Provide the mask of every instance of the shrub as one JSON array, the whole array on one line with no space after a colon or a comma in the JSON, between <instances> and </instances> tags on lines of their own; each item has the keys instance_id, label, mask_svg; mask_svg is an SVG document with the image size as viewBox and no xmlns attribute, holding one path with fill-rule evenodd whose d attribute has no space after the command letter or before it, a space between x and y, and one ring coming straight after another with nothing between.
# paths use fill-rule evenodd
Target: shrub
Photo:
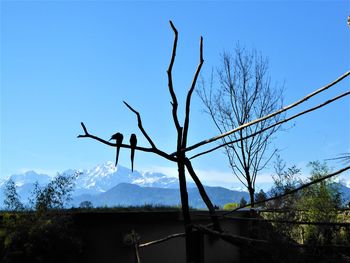
<instances>
[{"instance_id":1,"label":"shrub","mask_svg":"<svg viewBox=\"0 0 350 263\"><path fill-rule=\"evenodd\" d=\"M223 208L225 210L232 210L240 206L239 205L238 203L228 203L224 205Z\"/></svg>"}]
</instances>

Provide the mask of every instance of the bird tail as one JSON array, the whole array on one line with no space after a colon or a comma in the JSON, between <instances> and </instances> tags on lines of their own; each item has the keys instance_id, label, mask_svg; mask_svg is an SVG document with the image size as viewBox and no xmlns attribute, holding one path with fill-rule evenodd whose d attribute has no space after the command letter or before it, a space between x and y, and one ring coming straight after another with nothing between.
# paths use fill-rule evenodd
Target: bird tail
<instances>
[{"instance_id":1,"label":"bird tail","mask_svg":"<svg viewBox=\"0 0 350 263\"><path fill-rule=\"evenodd\" d=\"M115 167L117 167L119 155L120 147L117 147L116 154L116 158Z\"/></svg>"},{"instance_id":2,"label":"bird tail","mask_svg":"<svg viewBox=\"0 0 350 263\"><path fill-rule=\"evenodd\" d=\"M133 171L134 163L134 159L135 149L131 149L131 163L132 173Z\"/></svg>"}]
</instances>

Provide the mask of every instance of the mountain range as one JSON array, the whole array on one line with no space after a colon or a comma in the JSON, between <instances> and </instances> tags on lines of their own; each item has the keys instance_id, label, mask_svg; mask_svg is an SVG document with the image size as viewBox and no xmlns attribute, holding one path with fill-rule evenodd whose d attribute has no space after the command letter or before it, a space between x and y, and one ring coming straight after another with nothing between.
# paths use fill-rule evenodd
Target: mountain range
<instances>
[{"instance_id":1,"label":"mountain range","mask_svg":"<svg viewBox=\"0 0 350 263\"><path fill-rule=\"evenodd\" d=\"M77 207L84 201L89 201L95 206L135 206L148 204L159 205L180 205L179 183L178 178L155 172L142 172L136 171L132 172L128 168L118 165L116 168L112 162L107 162L90 169L78 170L70 169L61 173L70 175L78 173L75 183L75 189L73 193L73 199L70 205ZM28 171L21 174L16 174L0 181L0 208L3 204L5 183L10 179L14 181L17 187L17 191L20 196L23 203L26 203L33 190L35 181L41 186L47 185L52 180L51 176L44 174L40 174L33 171ZM250 195L245 191L239 191L231 190L221 187L213 187L205 186L206 191L214 204L221 207L227 203L240 201L242 197L248 200ZM204 208L205 206L194 183L188 182L189 205L195 208ZM345 202L350 202L350 189L344 185L339 184L339 189L343 194L343 198Z\"/></svg>"},{"instance_id":2,"label":"mountain range","mask_svg":"<svg viewBox=\"0 0 350 263\"><path fill-rule=\"evenodd\" d=\"M151 204L162 205L180 205L179 183L178 178L155 172L142 172L136 171L132 172L128 168L118 165L116 168L112 162L107 162L90 169L78 170L70 169L61 173L68 175L78 173L75 183L75 188L71 205L78 206L83 201L90 201L95 206L122 206ZM31 194L35 182L44 187L53 178L45 174L39 174L33 171L29 171L22 174L15 174L0 182L0 207L3 203L4 198L3 191L6 182L10 179L14 180L17 187L17 191L20 196L22 201L26 203ZM214 204L221 206L230 202L239 202L243 196L247 201L249 194L244 191L235 191L220 187L205 187L209 196ZM205 206L194 183L187 182L190 206L197 208L204 208Z\"/></svg>"}]
</instances>

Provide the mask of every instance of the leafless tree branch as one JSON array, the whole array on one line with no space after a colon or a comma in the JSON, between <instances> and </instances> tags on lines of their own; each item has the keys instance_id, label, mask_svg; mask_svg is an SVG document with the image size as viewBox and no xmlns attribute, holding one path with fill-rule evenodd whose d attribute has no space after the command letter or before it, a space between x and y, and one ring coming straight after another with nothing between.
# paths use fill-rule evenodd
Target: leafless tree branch
<instances>
[{"instance_id":1,"label":"leafless tree branch","mask_svg":"<svg viewBox=\"0 0 350 263\"><path fill-rule=\"evenodd\" d=\"M185 161L185 165L192 178L196 185L203 200L207 207L214 226L214 229L218 231L221 231L221 226L220 228L219 222L217 216L215 212L215 209L201 182L197 176L194 170L190 161L186 157Z\"/></svg>"},{"instance_id":2,"label":"leafless tree branch","mask_svg":"<svg viewBox=\"0 0 350 263\"><path fill-rule=\"evenodd\" d=\"M130 110L136 114L138 123L138 126L142 133L145 137L152 147L152 148L157 149L157 148L152 140L144 129L142 123L141 117L138 111L137 111L130 106L127 102L123 101L123 102Z\"/></svg>"},{"instance_id":3,"label":"leafless tree branch","mask_svg":"<svg viewBox=\"0 0 350 263\"><path fill-rule=\"evenodd\" d=\"M197 80L202 66L204 61L203 58L203 37L201 37L200 40L200 57L199 64L197 68L192 82L191 87L188 92L186 102L185 120L184 122L183 137L182 146L183 148L186 147L187 143L187 139L189 124L190 107L191 101L191 97L196 85Z\"/></svg>"},{"instance_id":4,"label":"leafless tree branch","mask_svg":"<svg viewBox=\"0 0 350 263\"><path fill-rule=\"evenodd\" d=\"M288 195L293 194L312 185L319 183L325 180L335 176L344 172L350 169L350 165L346 167L341 169L337 171L327 175L319 178L308 183L303 184L300 186L277 196L271 197L264 200L258 201L260 202L255 202L255 205L265 203L269 201L270 201L282 198ZM224 214L224 216L232 213L242 208L247 207L251 205L252 204L248 203L246 205L238 207Z\"/></svg>"},{"instance_id":5,"label":"leafless tree branch","mask_svg":"<svg viewBox=\"0 0 350 263\"><path fill-rule=\"evenodd\" d=\"M161 243L169 240L175 238L181 237L185 237L187 235L184 233L175 233L177 234L172 234L160 239L151 241L149 242L143 243L139 245L139 248L142 248L147 247L152 245Z\"/></svg>"},{"instance_id":6,"label":"leafless tree branch","mask_svg":"<svg viewBox=\"0 0 350 263\"><path fill-rule=\"evenodd\" d=\"M350 223L342 222L318 222L300 221L290 220L270 219L257 218L247 217L224 217L230 220L239 221L247 221L264 222L269 223L267 222L276 223L286 224L303 225L319 225L333 227L350 227Z\"/></svg>"},{"instance_id":7,"label":"leafless tree branch","mask_svg":"<svg viewBox=\"0 0 350 263\"><path fill-rule=\"evenodd\" d=\"M314 107L308 109L292 116L283 120L273 124L257 132L244 137L233 141L231 141L221 144L206 151L204 151L195 155L188 159L191 159L189 160L196 158L200 156L214 151L218 149L231 144L236 143L242 140L245 140L256 135L274 127L280 125L300 116L318 109L339 99L348 95L350 95L350 90L346 92L341 94L325 102Z\"/></svg>"},{"instance_id":8,"label":"leafless tree branch","mask_svg":"<svg viewBox=\"0 0 350 263\"><path fill-rule=\"evenodd\" d=\"M203 233L209 234L210 235L219 237L228 242L235 245L240 246L250 246L256 244L268 244L269 242L265 240L254 239L246 237L230 234L232 233L223 232L219 232L211 229L205 226L199 225L194 225L193 227Z\"/></svg>"},{"instance_id":9,"label":"leafless tree branch","mask_svg":"<svg viewBox=\"0 0 350 263\"><path fill-rule=\"evenodd\" d=\"M173 45L172 54L169 66L167 71L168 79L168 86L169 90L172 100L172 114L176 129L179 134L181 129L178 118L177 113L178 104L176 95L174 91L172 77L172 70L175 59L177 46L178 36L178 32L174 25L173 25L172 21L169 21L171 27L174 33L174 40Z\"/></svg>"},{"instance_id":10,"label":"leafless tree branch","mask_svg":"<svg viewBox=\"0 0 350 263\"><path fill-rule=\"evenodd\" d=\"M328 89L338 83L342 80L350 75L350 71L348 71L342 75L332 82L315 91L311 93L299 100L287 106L286 106L279 110L265 116L244 124L238 127L227 132L221 134L217 136L202 141L186 148L185 148L181 150L185 152L190 151L199 147L215 141L225 137L238 131L262 121L266 120L284 112L308 100L314 96ZM172 153L173 156L177 153Z\"/></svg>"},{"instance_id":11,"label":"leafless tree branch","mask_svg":"<svg viewBox=\"0 0 350 263\"><path fill-rule=\"evenodd\" d=\"M136 145L135 150L146 152L149 152L157 154L171 161L177 162L176 161L176 156L175 158L172 156L156 148L149 148L137 146ZM94 135L88 133L87 129L83 122L81 122L81 126L82 126L85 133L86 134L81 135L78 135L77 138L90 138L98 141L106 145L113 147L117 147L117 145L116 143L112 143ZM131 146L126 144L121 144L120 147L123 148L131 149Z\"/></svg>"}]
</instances>

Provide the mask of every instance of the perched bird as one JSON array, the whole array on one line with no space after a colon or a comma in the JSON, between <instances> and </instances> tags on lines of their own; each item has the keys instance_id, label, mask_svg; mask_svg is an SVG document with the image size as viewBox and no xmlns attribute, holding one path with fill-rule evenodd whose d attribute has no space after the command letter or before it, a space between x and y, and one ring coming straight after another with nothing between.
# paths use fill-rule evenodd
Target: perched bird
<instances>
[{"instance_id":1,"label":"perched bird","mask_svg":"<svg viewBox=\"0 0 350 263\"><path fill-rule=\"evenodd\" d=\"M118 132L111 136L110 140L116 140L117 147L116 154L116 159L115 166L117 166L119 155L120 146L121 146L123 140L123 136L122 134Z\"/></svg>"},{"instance_id":2,"label":"perched bird","mask_svg":"<svg viewBox=\"0 0 350 263\"><path fill-rule=\"evenodd\" d=\"M134 158L135 150L137 143L137 138L135 134L131 134L130 140L131 152L131 165L132 171L133 173L134 162Z\"/></svg>"}]
</instances>

